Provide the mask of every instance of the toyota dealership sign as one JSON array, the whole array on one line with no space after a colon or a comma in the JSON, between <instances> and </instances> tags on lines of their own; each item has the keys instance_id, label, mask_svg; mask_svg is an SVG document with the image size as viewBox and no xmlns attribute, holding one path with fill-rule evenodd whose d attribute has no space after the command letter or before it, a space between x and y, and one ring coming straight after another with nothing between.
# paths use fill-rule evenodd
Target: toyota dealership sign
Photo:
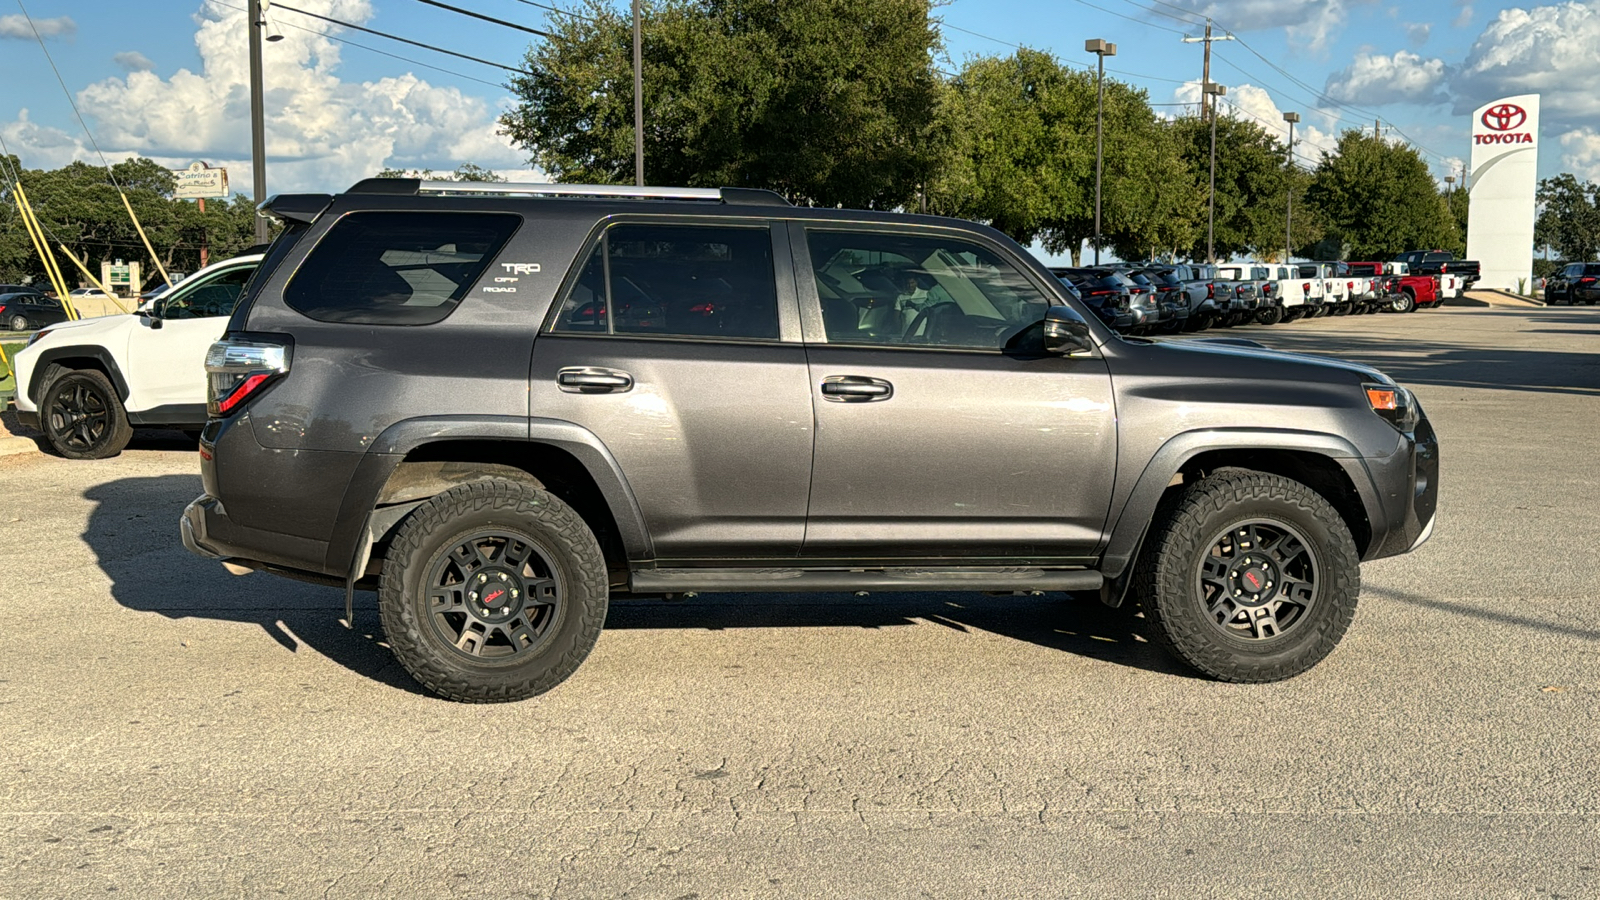
<instances>
[{"instance_id":1,"label":"toyota dealership sign","mask_svg":"<svg viewBox=\"0 0 1600 900\"><path fill-rule=\"evenodd\" d=\"M1473 115L1467 257L1480 261L1483 275L1479 286L1514 290L1531 281L1537 162L1539 95L1529 94L1498 99L1478 108Z\"/></svg>"}]
</instances>

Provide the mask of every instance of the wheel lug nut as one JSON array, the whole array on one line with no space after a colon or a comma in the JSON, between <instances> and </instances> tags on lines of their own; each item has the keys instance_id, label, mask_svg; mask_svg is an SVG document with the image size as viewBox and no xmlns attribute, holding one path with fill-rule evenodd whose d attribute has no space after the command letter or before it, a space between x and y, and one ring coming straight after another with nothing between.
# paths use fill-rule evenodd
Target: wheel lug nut
<instances>
[{"instance_id":1,"label":"wheel lug nut","mask_svg":"<svg viewBox=\"0 0 1600 900\"><path fill-rule=\"evenodd\" d=\"M498 577L501 582L504 582L508 580L508 576L504 573L499 573Z\"/></svg>"},{"instance_id":2,"label":"wheel lug nut","mask_svg":"<svg viewBox=\"0 0 1600 900\"><path fill-rule=\"evenodd\" d=\"M487 576L480 574L477 579L480 584L487 582Z\"/></svg>"},{"instance_id":3,"label":"wheel lug nut","mask_svg":"<svg viewBox=\"0 0 1600 900\"><path fill-rule=\"evenodd\" d=\"M517 589L512 589L510 593L513 599L517 599L520 597L520 593Z\"/></svg>"},{"instance_id":4,"label":"wheel lug nut","mask_svg":"<svg viewBox=\"0 0 1600 900\"><path fill-rule=\"evenodd\" d=\"M474 601L478 600L478 593L475 591L469 593L469 599Z\"/></svg>"}]
</instances>

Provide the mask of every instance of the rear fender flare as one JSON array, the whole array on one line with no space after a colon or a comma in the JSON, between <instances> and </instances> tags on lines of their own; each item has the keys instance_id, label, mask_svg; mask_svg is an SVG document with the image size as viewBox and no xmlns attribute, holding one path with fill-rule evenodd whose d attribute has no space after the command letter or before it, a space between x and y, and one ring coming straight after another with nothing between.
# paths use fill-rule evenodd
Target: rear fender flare
<instances>
[{"instance_id":1,"label":"rear fender flare","mask_svg":"<svg viewBox=\"0 0 1600 900\"><path fill-rule=\"evenodd\" d=\"M589 473L607 504L617 527L618 536L629 559L652 559L653 547L641 509L621 467L598 436L576 424L562 420L513 416L444 415L407 419L386 428L368 448L346 490L326 560L328 572L356 572L357 556L370 551L370 542L382 536L372 534L374 524L383 525L377 504L395 469L408 453L426 444L460 440L499 441L524 444L544 444L568 452Z\"/></svg>"}]
</instances>

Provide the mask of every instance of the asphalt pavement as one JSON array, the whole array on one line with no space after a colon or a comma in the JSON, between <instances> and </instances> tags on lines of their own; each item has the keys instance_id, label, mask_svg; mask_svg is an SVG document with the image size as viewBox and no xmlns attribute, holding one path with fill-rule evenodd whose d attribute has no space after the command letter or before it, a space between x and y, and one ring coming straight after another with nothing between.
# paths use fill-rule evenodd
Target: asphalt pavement
<instances>
[{"instance_id":1,"label":"asphalt pavement","mask_svg":"<svg viewBox=\"0 0 1600 900\"><path fill-rule=\"evenodd\" d=\"M594 654L570 681L544 697L512 705L460 706L423 694L387 653L369 594L351 632L339 625L343 593L257 574L237 578L180 548L176 516L200 490L194 447L175 434L145 431L120 458L86 464L37 455L0 458L0 897L164 896L641 897L1592 897L1600 894L1600 722L1600 573L1591 561L1600 519L1600 308L1531 310L1449 309L1232 330L1275 347L1330 353L1376 364L1415 389L1442 438L1441 518L1433 540L1414 554L1363 566L1363 603L1341 648L1312 672L1283 684L1240 686L1205 681L1180 669L1140 636L1141 619L1080 597L707 595L683 602L617 601Z\"/></svg>"}]
</instances>

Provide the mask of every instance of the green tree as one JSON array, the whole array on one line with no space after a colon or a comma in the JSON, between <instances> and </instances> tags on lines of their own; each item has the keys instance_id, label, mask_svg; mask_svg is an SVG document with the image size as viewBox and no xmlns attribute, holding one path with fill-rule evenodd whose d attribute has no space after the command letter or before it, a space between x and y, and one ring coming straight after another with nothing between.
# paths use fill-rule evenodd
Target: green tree
<instances>
[{"instance_id":1,"label":"green tree","mask_svg":"<svg viewBox=\"0 0 1600 900\"><path fill-rule=\"evenodd\" d=\"M1244 255L1276 259L1282 255L1290 189L1297 200L1309 185L1310 175L1287 163L1287 147L1254 121L1222 113L1216 119L1216 185L1214 247L1218 260ZM1203 190L1196 216L1199 221L1197 237L1185 248L1190 259L1206 258L1209 205L1205 193L1209 188L1211 165L1211 124L1201 117L1188 116L1175 119L1171 126L1185 163ZM1294 213L1295 241L1309 243L1321 236L1316 211L1297 201Z\"/></svg>"},{"instance_id":2,"label":"green tree","mask_svg":"<svg viewBox=\"0 0 1600 900\"><path fill-rule=\"evenodd\" d=\"M1564 259L1570 261L1591 261L1600 251L1600 186L1592 182L1580 182L1570 172L1540 180L1535 198L1540 211L1535 223L1535 245L1552 248Z\"/></svg>"},{"instance_id":3,"label":"green tree","mask_svg":"<svg viewBox=\"0 0 1600 900\"><path fill-rule=\"evenodd\" d=\"M508 179L491 170L477 165L471 162L464 162L452 172L444 173L437 173L430 169L407 169L385 168L379 171L375 177L380 178L416 178L424 180L441 180L446 181L503 183Z\"/></svg>"},{"instance_id":4,"label":"green tree","mask_svg":"<svg viewBox=\"0 0 1600 900\"><path fill-rule=\"evenodd\" d=\"M1457 247L1460 236L1424 159L1408 145L1349 130L1341 134L1335 154L1324 153L1306 192L1306 205L1314 209L1322 221L1329 239L1344 247L1353 259L1388 259L1408 249Z\"/></svg>"},{"instance_id":5,"label":"green tree","mask_svg":"<svg viewBox=\"0 0 1600 900\"><path fill-rule=\"evenodd\" d=\"M646 182L654 184L769 187L800 203L887 209L913 200L940 156L932 142L940 82L933 66L941 41L925 0L651 0L642 7ZM631 183L634 175L630 20L605 0L587 0L580 16L555 17L552 37L529 48L523 68L532 74L510 81L521 103L500 118L506 134L559 182Z\"/></svg>"},{"instance_id":6,"label":"green tree","mask_svg":"<svg viewBox=\"0 0 1600 900\"><path fill-rule=\"evenodd\" d=\"M940 173L930 189L934 211L984 220L1025 245L1038 239L1051 253L1070 252L1075 264L1081 261L1082 244L1094 234L1096 80L1093 74L1069 69L1047 54L1025 48L1009 57L977 57L966 62L940 106L940 119L948 133ZM1191 234L1196 187L1142 91L1110 78L1105 83L1104 146L1102 188L1102 246L1125 258L1154 255L1184 242Z\"/></svg>"}]
</instances>

